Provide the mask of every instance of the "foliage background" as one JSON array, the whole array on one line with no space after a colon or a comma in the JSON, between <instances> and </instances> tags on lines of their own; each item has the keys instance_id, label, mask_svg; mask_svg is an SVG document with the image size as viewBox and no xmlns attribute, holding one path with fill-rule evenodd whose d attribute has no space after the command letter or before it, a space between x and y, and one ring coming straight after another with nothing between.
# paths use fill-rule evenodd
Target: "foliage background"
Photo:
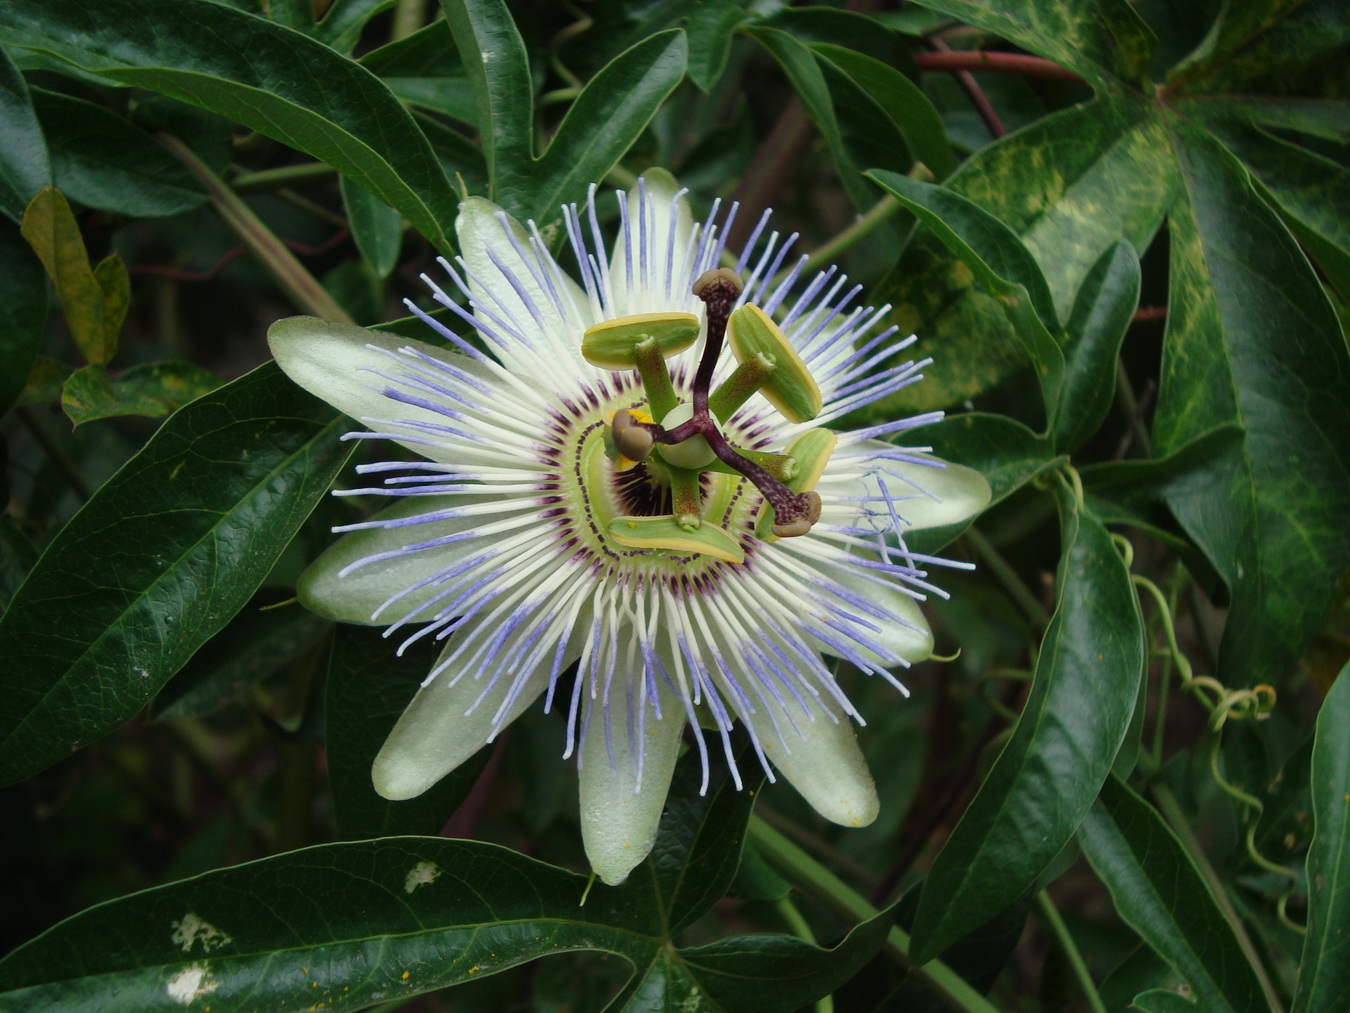
<instances>
[{"instance_id":1,"label":"foliage background","mask_svg":"<svg viewBox=\"0 0 1350 1013\"><path fill-rule=\"evenodd\" d=\"M728 0L606 0L574 5L410 0L6 0L0 7L0 361L6 511L0 519L0 810L7 833L0 1008L696 1009L1343 1010L1350 1004L1349 792L1346 567L1350 559L1350 366L1344 334L1350 290L1350 15L1338 0L954 0L810 7ZM873 414L949 409L920 439L990 476L996 504L946 550L980 564L931 609L945 661L914 668L908 704L877 681L853 680L883 816L860 832L824 826L790 790L698 793L679 779L652 859L621 888L585 890L573 789L556 719L528 714L497 746L416 802L386 804L368 789L368 762L425 668L365 630L333 629L288 602L296 575L357 507L323 494L349 472L349 424L266 364L266 324L297 310L426 337L399 305L451 244L458 192L482 193L546 228L596 180L623 186L653 163L672 169L704 208L719 194L742 201L741 228L772 203L776 225L860 281L935 361L925 382Z\"/></svg>"}]
</instances>

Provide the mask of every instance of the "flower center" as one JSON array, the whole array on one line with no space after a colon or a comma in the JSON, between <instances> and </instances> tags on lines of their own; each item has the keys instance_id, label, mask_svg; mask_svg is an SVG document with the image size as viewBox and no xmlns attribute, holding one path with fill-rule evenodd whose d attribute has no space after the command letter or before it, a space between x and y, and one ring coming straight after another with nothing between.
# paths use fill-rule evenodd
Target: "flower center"
<instances>
[{"instance_id":1,"label":"flower center","mask_svg":"<svg viewBox=\"0 0 1350 1013\"><path fill-rule=\"evenodd\" d=\"M698 322L690 313L644 314L607 321L589 329L583 339L582 353L592 364L615 371L636 370L645 391L647 412L635 407L616 410L602 432L590 436L584 454L589 485L608 466L622 513L598 518L610 540L628 548L698 553L732 563L745 561L741 539L727 529L728 503L740 498L743 485L754 484L763 500L752 528L755 537L767 541L806 534L820 517L821 501L813 489L834 447L834 435L820 428L799 434L782 454L735 448L723 431L735 411L757 391L793 424L807 421L821 412L821 396L815 381L773 320L756 305L735 306L744 284L734 271L723 268L704 272L692 290L706 305L706 339L687 402L678 398L665 360L688 349L697 338ZM711 388L724 341L728 338L739 365L715 391Z\"/></svg>"}]
</instances>

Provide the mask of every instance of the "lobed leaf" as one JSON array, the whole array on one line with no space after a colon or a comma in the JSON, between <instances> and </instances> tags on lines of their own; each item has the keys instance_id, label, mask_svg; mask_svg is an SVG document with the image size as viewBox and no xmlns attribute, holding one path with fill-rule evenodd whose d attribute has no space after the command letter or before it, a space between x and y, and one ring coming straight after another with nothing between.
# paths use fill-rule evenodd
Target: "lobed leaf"
<instances>
[{"instance_id":1,"label":"lobed leaf","mask_svg":"<svg viewBox=\"0 0 1350 1013\"><path fill-rule=\"evenodd\" d=\"M1009 740L928 873L914 921L912 955L916 964L924 963L1036 886L1037 880L1071 839L1109 774L1130 723L1144 666L1143 623L1127 569L1103 524L1080 508L1067 488L1059 488L1063 551L1058 579L1058 604L1039 653L1031 692Z\"/></svg>"},{"instance_id":2,"label":"lobed leaf","mask_svg":"<svg viewBox=\"0 0 1350 1013\"><path fill-rule=\"evenodd\" d=\"M330 408L296 388L270 363L182 409L162 426L149 443L94 495L51 543L0 619L0 648L7 661L0 673L0 781L7 783L42 769L127 721L246 602L351 453L338 439L345 423Z\"/></svg>"},{"instance_id":3,"label":"lobed leaf","mask_svg":"<svg viewBox=\"0 0 1350 1013\"><path fill-rule=\"evenodd\" d=\"M1233 601L1220 652L1220 676L1234 686L1269 681L1285 672L1317 628L1350 555L1350 534L1343 520L1350 509L1350 403L1343 397L1350 361L1340 327L1309 265L1273 212L1252 189L1241 166L1211 135L1178 120L1173 131L1186 192L1170 219L1172 273L1162 375L1154 432L1158 455L1170 454L1217 425L1236 424L1243 438L1210 463L1204 480L1168 489L1167 504L1228 585Z\"/></svg>"}]
</instances>

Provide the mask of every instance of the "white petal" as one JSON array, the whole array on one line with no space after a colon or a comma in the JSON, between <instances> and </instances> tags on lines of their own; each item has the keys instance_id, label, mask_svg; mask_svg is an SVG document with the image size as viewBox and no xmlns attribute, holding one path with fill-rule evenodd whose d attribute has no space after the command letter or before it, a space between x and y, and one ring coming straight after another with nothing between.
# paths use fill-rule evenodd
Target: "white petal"
<instances>
[{"instance_id":1,"label":"white petal","mask_svg":"<svg viewBox=\"0 0 1350 1013\"><path fill-rule=\"evenodd\" d=\"M463 260L471 275L467 280L477 317L504 340L496 343L488 337L488 348L511 371L557 381L557 367L565 364L575 375L584 376L594 372L581 358L580 345L584 330L591 324L589 302L583 289L559 269L551 256L532 247L530 233L495 204L483 198L471 197L461 203L455 226Z\"/></svg>"},{"instance_id":2,"label":"white petal","mask_svg":"<svg viewBox=\"0 0 1350 1013\"><path fill-rule=\"evenodd\" d=\"M470 671L454 682L454 672L446 672L419 690L401 716L373 763L372 778L376 791L387 799L399 800L418 796L477 752L491 737L525 711L547 687L553 664L553 651L549 651L537 666L515 678L503 673L483 699L479 700L493 672L483 669L476 680ZM516 697L499 720L497 712L516 682L521 684ZM479 627L474 634L491 636L496 630ZM458 646L453 640L446 653ZM564 663L575 660L575 652Z\"/></svg>"},{"instance_id":3,"label":"white petal","mask_svg":"<svg viewBox=\"0 0 1350 1013\"><path fill-rule=\"evenodd\" d=\"M858 745L852 724L845 718L835 721L816 710L811 721L794 702L791 713L778 701L768 698L760 704L756 713L741 716L755 731L767 758L821 815L838 824L857 827L870 824L878 814L879 802L874 783ZM773 713L783 737L778 734L769 712Z\"/></svg>"},{"instance_id":4,"label":"white petal","mask_svg":"<svg viewBox=\"0 0 1350 1013\"><path fill-rule=\"evenodd\" d=\"M389 398L383 391L395 386L385 376L399 374L402 348L452 364L454 368L488 385L499 382L488 368L464 356L411 339L311 317L292 317L273 323L268 332L269 345L278 364L292 380L346 414L360 421L394 419L442 427L450 422L444 414ZM409 430L409 440L400 442L426 457L436 456L423 439L415 438L414 430ZM449 386L457 385L448 377L441 378Z\"/></svg>"},{"instance_id":5,"label":"white petal","mask_svg":"<svg viewBox=\"0 0 1350 1013\"><path fill-rule=\"evenodd\" d=\"M334 621L370 624L389 624L412 614L443 589L433 582L397 599L375 619L374 613L393 596L441 572L446 571L484 548L481 540L471 538L396 557L382 559L339 576L342 569L371 556L471 530L483 524L482 516L470 516L389 529L370 528L346 534L322 553L301 576L297 589L301 602L310 609ZM497 501L501 498L485 494L409 498L372 516L371 521L393 520L450 508Z\"/></svg>"},{"instance_id":6,"label":"white petal","mask_svg":"<svg viewBox=\"0 0 1350 1013\"><path fill-rule=\"evenodd\" d=\"M626 681L622 675L615 678L607 742L603 701L594 701L583 745L580 779L580 810L585 851L594 871L607 885L619 885L651 851L680 748L681 734L686 721L685 710L658 676L662 716L658 720L650 707L644 707L640 732L635 713L632 731L646 738L642 745L642 777L637 773L639 744L630 733L630 723L618 685ZM638 708L637 686L631 686L634 712ZM633 682L642 677L634 672Z\"/></svg>"},{"instance_id":7,"label":"white petal","mask_svg":"<svg viewBox=\"0 0 1350 1013\"><path fill-rule=\"evenodd\" d=\"M670 173L656 168L643 172L641 193L645 195L645 207L636 184L628 193L626 201L627 228L617 235L610 264L611 282L619 315L668 311L701 311L702 305L692 294L692 261L697 253L687 250L693 225L687 200L676 196L682 189Z\"/></svg>"},{"instance_id":8,"label":"white petal","mask_svg":"<svg viewBox=\"0 0 1350 1013\"><path fill-rule=\"evenodd\" d=\"M961 465L942 461L930 455L918 453L910 455L923 463L891 459L883 455L893 455L902 448L876 440L865 440L853 446L840 449L830 463L829 471L841 471L848 468L861 472L876 470L876 475L866 475L850 481L849 487L831 486L833 493L876 497L879 493L879 481L883 482L899 516L906 522L905 530L934 527L961 522L976 515L989 504L991 493L989 483L980 472ZM884 501L871 503L872 509L884 512L887 508Z\"/></svg>"}]
</instances>

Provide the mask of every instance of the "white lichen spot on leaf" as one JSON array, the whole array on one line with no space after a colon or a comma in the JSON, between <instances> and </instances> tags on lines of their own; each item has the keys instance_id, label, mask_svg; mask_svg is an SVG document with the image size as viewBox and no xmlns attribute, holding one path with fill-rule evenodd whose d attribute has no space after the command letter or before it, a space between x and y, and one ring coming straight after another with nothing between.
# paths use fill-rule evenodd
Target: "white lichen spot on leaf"
<instances>
[{"instance_id":1,"label":"white lichen spot on leaf","mask_svg":"<svg viewBox=\"0 0 1350 1013\"><path fill-rule=\"evenodd\" d=\"M181 1005L188 1006L202 996L215 992L219 985L217 981L209 976L209 970L206 964L191 964L184 968L166 982L166 993L171 1000Z\"/></svg>"},{"instance_id":2,"label":"white lichen spot on leaf","mask_svg":"<svg viewBox=\"0 0 1350 1013\"><path fill-rule=\"evenodd\" d=\"M232 937L203 919L195 913L188 911L181 920L173 923L172 941L186 953L191 952L194 946L199 944L203 951L209 952L232 942Z\"/></svg>"},{"instance_id":3,"label":"white lichen spot on leaf","mask_svg":"<svg viewBox=\"0 0 1350 1013\"><path fill-rule=\"evenodd\" d=\"M404 888L406 893L411 894L420 887L432 883L440 875L442 870L434 864L428 861L420 861L406 874Z\"/></svg>"}]
</instances>

